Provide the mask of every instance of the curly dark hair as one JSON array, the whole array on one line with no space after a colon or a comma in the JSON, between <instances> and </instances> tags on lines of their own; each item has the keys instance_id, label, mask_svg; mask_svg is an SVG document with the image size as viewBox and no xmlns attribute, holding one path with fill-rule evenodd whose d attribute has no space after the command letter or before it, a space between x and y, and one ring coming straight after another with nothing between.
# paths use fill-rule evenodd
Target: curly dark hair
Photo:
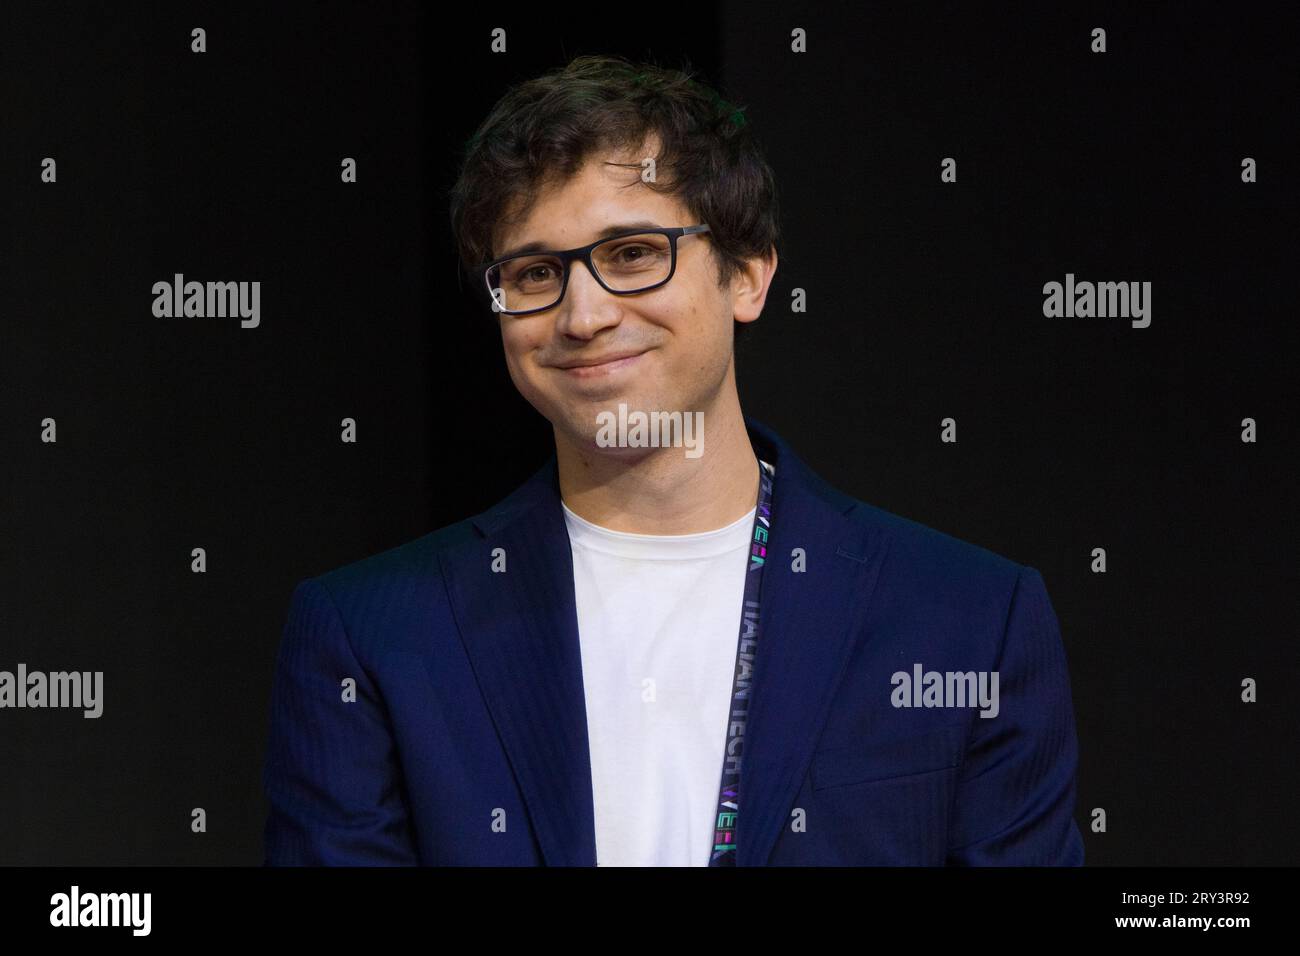
<instances>
[{"instance_id":1,"label":"curly dark hair","mask_svg":"<svg viewBox=\"0 0 1300 956\"><path fill-rule=\"evenodd\" d=\"M597 150L638 150L653 138L657 145L655 181L643 185L676 196L699 221L711 225L709 245L718 268L719 285L725 288L745 259L764 255L779 242L779 223L775 179L743 110L694 78L689 65L680 70L608 56L584 55L549 73L514 86L505 93L465 145L458 179L450 191L451 222L462 267L468 274L494 257L493 239L502 224L526 218L540 188L568 180Z\"/></svg>"}]
</instances>

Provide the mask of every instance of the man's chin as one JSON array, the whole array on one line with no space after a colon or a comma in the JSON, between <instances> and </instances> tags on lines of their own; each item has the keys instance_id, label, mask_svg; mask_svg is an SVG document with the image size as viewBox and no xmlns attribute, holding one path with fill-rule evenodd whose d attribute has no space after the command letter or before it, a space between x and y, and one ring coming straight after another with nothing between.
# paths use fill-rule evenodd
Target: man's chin
<instances>
[{"instance_id":1,"label":"man's chin","mask_svg":"<svg viewBox=\"0 0 1300 956\"><path fill-rule=\"evenodd\" d=\"M569 432L571 443L586 455L597 455L613 460L635 461L654 449L619 443L616 428L608 431L600 428Z\"/></svg>"},{"instance_id":2,"label":"man's chin","mask_svg":"<svg viewBox=\"0 0 1300 956\"><path fill-rule=\"evenodd\" d=\"M624 420L635 412L647 412L658 409L659 405L646 405L646 399L625 389L612 392L609 398L591 399L576 403L567 404L562 413L564 431L585 446L595 443L598 436L611 432L617 433L620 417Z\"/></svg>"},{"instance_id":3,"label":"man's chin","mask_svg":"<svg viewBox=\"0 0 1300 956\"><path fill-rule=\"evenodd\" d=\"M596 455L611 460L634 462L657 450L653 447L645 447L627 442L625 436L620 437L618 402L592 409L589 415L577 418L567 417L561 430L570 444L587 456ZM623 403L626 407L625 416L640 408L634 402L623 399Z\"/></svg>"}]
</instances>

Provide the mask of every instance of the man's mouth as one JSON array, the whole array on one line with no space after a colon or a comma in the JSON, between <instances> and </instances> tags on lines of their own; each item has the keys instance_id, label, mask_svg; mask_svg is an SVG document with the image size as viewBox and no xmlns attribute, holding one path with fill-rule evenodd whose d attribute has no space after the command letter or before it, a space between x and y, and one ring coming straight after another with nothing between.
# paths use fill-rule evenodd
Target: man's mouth
<instances>
[{"instance_id":1,"label":"man's mouth","mask_svg":"<svg viewBox=\"0 0 1300 956\"><path fill-rule=\"evenodd\" d=\"M598 356L587 359L575 359L555 367L572 378L587 378L598 377L615 373L633 366L646 353L642 352L628 353L624 352L605 356Z\"/></svg>"}]
</instances>

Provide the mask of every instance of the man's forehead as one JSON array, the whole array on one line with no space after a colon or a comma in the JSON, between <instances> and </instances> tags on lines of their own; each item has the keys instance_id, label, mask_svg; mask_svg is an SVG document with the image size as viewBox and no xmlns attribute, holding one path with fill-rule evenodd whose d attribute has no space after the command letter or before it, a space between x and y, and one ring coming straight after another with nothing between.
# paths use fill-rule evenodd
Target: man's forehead
<instances>
[{"instance_id":1,"label":"man's forehead","mask_svg":"<svg viewBox=\"0 0 1300 956\"><path fill-rule=\"evenodd\" d=\"M522 247L570 248L594 241L615 228L645 228L688 224L682 218L686 211L674 197L652 189L640 179L640 166L633 170L606 167L611 171L595 171L590 165L567 182L548 186L537 193L529 207L521 212L517 201L513 214L503 219L496 232L493 244L496 257L513 254Z\"/></svg>"}]
</instances>

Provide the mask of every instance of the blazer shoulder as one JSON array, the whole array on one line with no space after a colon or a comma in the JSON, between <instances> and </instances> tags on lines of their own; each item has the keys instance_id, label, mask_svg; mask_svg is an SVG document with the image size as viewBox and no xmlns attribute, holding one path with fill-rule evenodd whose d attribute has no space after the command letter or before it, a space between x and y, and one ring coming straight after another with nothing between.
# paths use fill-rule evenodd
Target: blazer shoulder
<instances>
[{"instance_id":1,"label":"blazer shoulder","mask_svg":"<svg viewBox=\"0 0 1300 956\"><path fill-rule=\"evenodd\" d=\"M1006 556L980 545L858 499L852 499L854 506L848 513L849 520L883 534L890 539L889 562L895 573L927 583L963 584L998 593L1006 593L1013 589L1021 574L1033 570Z\"/></svg>"},{"instance_id":2,"label":"blazer shoulder","mask_svg":"<svg viewBox=\"0 0 1300 956\"><path fill-rule=\"evenodd\" d=\"M860 502L847 517L890 538L872 600L883 620L896 624L902 636L920 631L947 635L945 640L969 649L977 660L996 660L1018 593L1026 587L1043 587L1035 581L1037 571L990 549L864 502Z\"/></svg>"},{"instance_id":3,"label":"blazer shoulder","mask_svg":"<svg viewBox=\"0 0 1300 956\"><path fill-rule=\"evenodd\" d=\"M800 469L811 492L842 514L844 520L872 536L888 540L887 557L883 570L891 577L891 585L905 589L909 586L926 587L951 595L954 588L983 596L991 593L1009 597L1022 573L1031 569L988 548L960 538L867 502L832 484L804 464Z\"/></svg>"},{"instance_id":4,"label":"blazer shoulder","mask_svg":"<svg viewBox=\"0 0 1300 956\"><path fill-rule=\"evenodd\" d=\"M439 626L449 612L440 559L441 552L478 537L470 517L382 551L300 580L294 590L295 600L300 591L316 589L327 598L357 652L364 655L388 647L405 647L421 628Z\"/></svg>"},{"instance_id":5,"label":"blazer shoulder","mask_svg":"<svg viewBox=\"0 0 1300 956\"><path fill-rule=\"evenodd\" d=\"M440 574L438 563L439 553L478 536L469 517L408 541L316 575L316 580L333 594L359 590L363 591L399 586L406 580L424 580L430 572Z\"/></svg>"}]
</instances>

